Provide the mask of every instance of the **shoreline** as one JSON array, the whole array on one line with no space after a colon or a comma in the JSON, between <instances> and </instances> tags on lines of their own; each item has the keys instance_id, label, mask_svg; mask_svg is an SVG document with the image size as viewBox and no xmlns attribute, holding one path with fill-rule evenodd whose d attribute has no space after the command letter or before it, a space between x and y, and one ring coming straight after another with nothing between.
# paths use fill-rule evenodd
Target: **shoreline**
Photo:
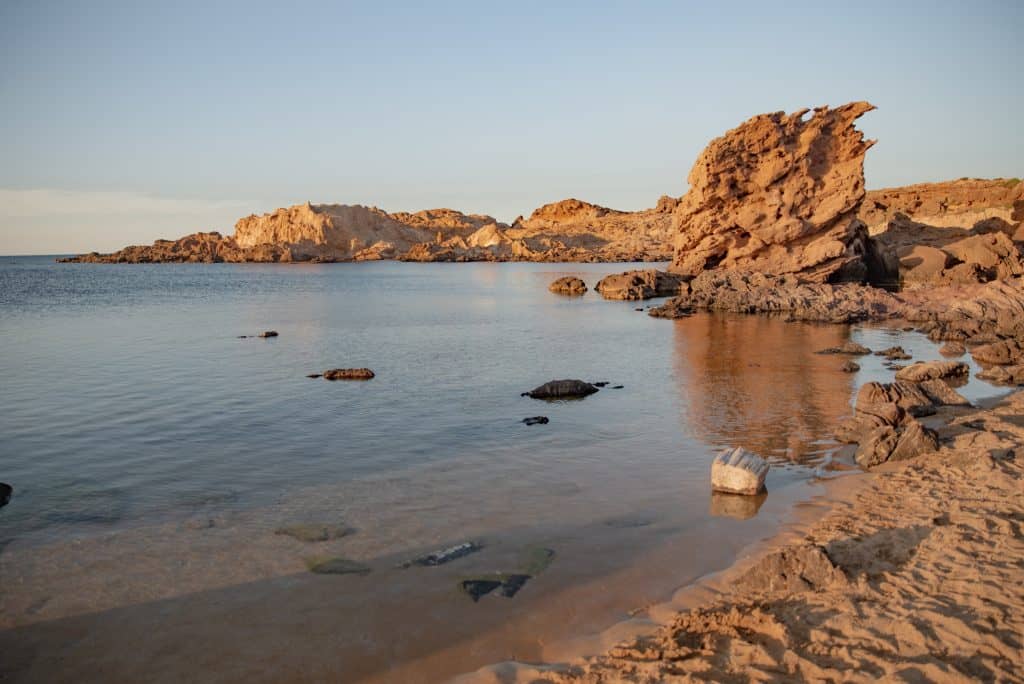
<instances>
[{"instance_id":1,"label":"shoreline","mask_svg":"<svg viewBox=\"0 0 1024 684\"><path fill-rule=\"evenodd\" d=\"M732 566L679 588L670 601L644 608L649 621L646 629L628 629L625 622L588 641L603 644L542 665L511 662L498 663L457 678L457 682L645 682L702 679L748 681L811 678L874 682L878 677L1020 681L1014 665L1024 625L1019 616L1024 608L1024 594L1019 588L1021 554L1024 550L1024 463L1024 389L968 407L942 409L930 422L947 442L936 452L826 482L826 493L798 506L798 516L769 538L748 546Z\"/></svg>"}]
</instances>

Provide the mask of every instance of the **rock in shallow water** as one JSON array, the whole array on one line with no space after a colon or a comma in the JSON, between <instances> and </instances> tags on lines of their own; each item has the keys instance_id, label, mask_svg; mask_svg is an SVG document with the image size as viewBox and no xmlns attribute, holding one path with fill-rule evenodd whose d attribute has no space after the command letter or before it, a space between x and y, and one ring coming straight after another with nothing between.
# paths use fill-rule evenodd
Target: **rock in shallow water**
<instances>
[{"instance_id":1,"label":"rock in shallow water","mask_svg":"<svg viewBox=\"0 0 1024 684\"><path fill-rule=\"evenodd\" d=\"M653 269L626 272L607 276L598 282L596 288L603 298L611 300L643 300L655 297L673 296L679 293L682 280L679 276Z\"/></svg>"},{"instance_id":2,"label":"rock in shallow water","mask_svg":"<svg viewBox=\"0 0 1024 684\"><path fill-rule=\"evenodd\" d=\"M852 361L846 361L840 369L842 371L848 373L852 373L856 372L860 370L860 366L856 363Z\"/></svg>"},{"instance_id":3,"label":"rock in shallow water","mask_svg":"<svg viewBox=\"0 0 1024 684\"><path fill-rule=\"evenodd\" d=\"M551 283L548 289L553 293L571 296L579 296L585 294L588 289L584 281L577 277L567 276L558 279Z\"/></svg>"},{"instance_id":4,"label":"rock in shallow water","mask_svg":"<svg viewBox=\"0 0 1024 684\"><path fill-rule=\"evenodd\" d=\"M323 378L330 381L343 380L368 380L375 377L375 373L371 370L367 368L338 368L324 371L322 374Z\"/></svg>"},{"instance_id":5,"label":"rock in shallow water","mask_svg":"<svg viewBox=\"0 0 1024 684\"><path fill-rule=\"evenodd\" d=\"M265 331L258 334L258 337L263 338L271 338L279 336L278 332L271 330Z\"/></svg>"},{"instance_id":6,"label":"rock in shallow water","mask_svg":"<svg viewBox=\"0 0 1024 684\"><path fill-rule=\"evenodd\" d=\"M548 424L549 422L549 417L544 416L525 417L522 421L525 425Z\"/></svg>"},{"instance_id":7,"label":"rock in shallow water","mask_svg":"<svg viewBox=\"0 0 1024 684\"><path fill-rule=\"evenodd\" d=\"M852 341L849 341L838 347L832 347L820 350L815 353L822 354L862 355L871 354L871 349Z\"/></svg>"},{"instance_id":8,"label":"rock in shallow water","mask_svg":"<svg viewBox=\"0 0 1024 684\"><path fill-rule=\"evenodd\" d=\"M340 575L347 574L365 575L371 573L371 568L358 562L348 559L340 557L332 557L330 558L312 558L306 559L306 565L310 572L317 574L336 574Z\"/></svg>"},{"instance_id":9,"label":"rock in shallow water","mask_svg":"<svg viewBox=\"0 0 1024 684\"><path fill-rule=\"evenodd\" d=\"M931 361L915 363L900 370L896 373L896 379L911 382L922 382L926 380L964 377L969 374L969 368L966 363L951 361Z\"/></svg>"},{"instance_id":10,"label":"rock in shallow water","mask_svg":"<svg viewBox=\"0 0 1024 684\"><path fill-rule=\"evenodd\" d=\"M480 544L475 542L465 542L460 544L415 558L403 564L402 567L409 567L413 565L429 567L441 565L465 556L480 550L484 547Z\"/></svg>"},{"instance_id":11,"label":"rock in shallow water","mask_svg":"<svg viewBox=\"0 0 1024 684\"><path fill-rule=\"evenodd\" d=\"M0 507L5 506L10 500L12 496L13 492L13 487L9 484L0 482Z\"/></svg>"},{"instance_id":12,"label":"rock in shallow water","mask_svg":"<svg viewBox=\"0 0 1024 684\"><path fill-rule=\"evenodd\" d=\"M599 391L594 385L577 379L565 379L561 380L554 380L537 387L523 395L538 399L563 399L584 397Z\"/></svg>"},{"instance_id":13,"label":"rock in shallow water","mask_svg":"<svg viewBox=\"0 0 1024 684\"><path fill-rule=\"evenodd\" d=\"M770 467L768 463L760 457L745 450L741 447L731 449L725 449L716 457L712 464L711 479L712 489L719 492L746 495L755 495L761 492L764 488L765 479Z\"/></svg>"}]
</instances>

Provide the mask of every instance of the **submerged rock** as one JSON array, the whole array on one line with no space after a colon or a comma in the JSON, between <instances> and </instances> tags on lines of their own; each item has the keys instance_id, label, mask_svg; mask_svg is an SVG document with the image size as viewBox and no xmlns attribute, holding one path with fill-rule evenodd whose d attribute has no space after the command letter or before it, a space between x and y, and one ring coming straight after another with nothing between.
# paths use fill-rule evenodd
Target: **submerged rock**
<instances>
[{"instance_id":1,"label":"submerged rock","mask_svg":"<svg viewBox=\"0 0 1024 684\"><path fill-rule=\"evenodd\" d=\"M273 534L287 536L305 542L321 542L341 538L351 534L356 530L343 525L312 523L301 523L276 529Z\"/></svg>"},{"instance_id":2,"label":"submerged rock","mask_svg":"<svg viewBox=\"0 0 1024 684\"><path fill-rule=\"evenodd\" d=\"M474 542L465 542L457 545L429 553L406 562L402 567L408 567L413 565L426 567L442 565L480 550L483 548L482 544Z\"/></svg>"},{"instance_id":3,"label":"submerged rock","mask_svg":"<svg viewBox=\"0 0 1024 684\"><path fill-rule=\"evenodd\" d=\"M585 294L588 288L583 280L577 277L567 276L558 279L551 283L548 289L553 293L571 296L579 296Z\"/></svg>"},{"instance_id":4,"label":"submerged rock","mask_svg":"<svg viewBox=\"0 0 1024 684\"><path fill-rule=\"evenodd\" d=\"M375 373L371 370L367 368L340 368L323 371L322 376L325 380L333 381L340 380L368 380L375 377Z\"/></svg>"},{"instance_id":5,"label":"submerged rock","mask_svg":"<svg viewBox=\"0 0 1024 684\"><path fill-rule=\"evenodd\" d=\"M596 386L578 379L564 379L551 381L535 388L523 395L538 399L563 399L584 397L599 391Z\"/></svg>"},{"instance_id":6,"label":"submerged rock","mask_svg":"<svg viewBox=\"0 0 1024 684\"><path fill-rule=\"evenodd\" d=\"M724 449L712 462L711 479L712 489L719 492L746 495L755 495L763 491L765 479L770 467L766 461L758 456L747 451L740 447L732 449Z\"/></svg>"},{"instance_id":7,"label":"submerged rock","mask_svg":"<svg viewBox=\"0 0 1024 684\"><path fill-rule=\"evenodd\" d=\"M510 598L515 596L532 577L527 574L509 574L505 575L496 575L492 577L486 577L463 580L459 583L461 589L475 602L484 596L500 588L500 593L503 597Z\"/></svg>"},{"instance_id":8,"label":"submerged rock","mask_svg":"<svg viewBox=\"0 0 1024 684\"><path fill-rule=\"evenodd\" d=\"M525 417L522 421L525 425L548 424L549 422L549 417L544 416Z\"/></svg>"},{"instance_id":9,"label":"submerged rock","mask_svg":"<svg viewBox=\"0 0 1024 684\"><path fill-rule=\"evenodd\" d=\"M306 564L309 571L316 574L334 574L341 575L348 574L365 575L371 573L371 568L365 565L355 561L341 557L315 557L306 559Z\"/></svg>"}]
</instances>

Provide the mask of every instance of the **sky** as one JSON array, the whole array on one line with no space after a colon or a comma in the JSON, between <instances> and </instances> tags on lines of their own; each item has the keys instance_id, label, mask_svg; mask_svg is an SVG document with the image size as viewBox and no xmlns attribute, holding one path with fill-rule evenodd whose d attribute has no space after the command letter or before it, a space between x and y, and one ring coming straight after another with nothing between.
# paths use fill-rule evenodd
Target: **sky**
<instances>
[{"instance_id":1,"label":"sky","mask_svg":"<svg viewBox=\"0 0 1024 684\"><path fill-rule=\"evenodd\" d=\"M231 233L237 218L304 201L373 205L395 212L446 206L509 221L545 203L573 197L628 211L653 206L660 195L683 195L692 163L708 141L758 113L868 100L879 108L859 121L867 137L879 139L865 162L868 188L968 177L1024 177L1024 1L1008 0L965 2L552 2L215 2L65 2L0 0L0 254L57 254L105 251L203 230Z\"/></svg>"}]
</instances>

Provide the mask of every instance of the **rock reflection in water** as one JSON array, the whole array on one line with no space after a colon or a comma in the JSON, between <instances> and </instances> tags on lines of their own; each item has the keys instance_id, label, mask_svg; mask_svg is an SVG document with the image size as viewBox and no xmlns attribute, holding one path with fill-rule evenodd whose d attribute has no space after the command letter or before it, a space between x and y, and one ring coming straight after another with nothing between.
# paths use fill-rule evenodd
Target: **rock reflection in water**
<instances>
[{"instance_id":1,"label":"rock reflection in water","mask_svg":"<svg viewBox=\"0 0 1024 684\"><path fill-rule=\"evenodd\" d=\"M714 516L734 518L740 520L745 520L755 516L767 497L767 492L763 491L753 496L715 492L711 493L709 512Z\"/></svg>"},{"instance_id":2,"label":"rock reflection in water","mask_svg":"<svg viewBox=\"0 0 1024 684\"><path fill-rule=\"evenodd\" d=\"M741 446L767 458L807 462L822 454L822 438L828 438L838 420L850 411L853 377L839 370L844 358L813 353L823 348L839 346L850 338L848 326L785 322L779 318L722 314L700 314L675 321L674 373L683 399L683 429L714 446Z\"/></svg>"}]
</instances>

